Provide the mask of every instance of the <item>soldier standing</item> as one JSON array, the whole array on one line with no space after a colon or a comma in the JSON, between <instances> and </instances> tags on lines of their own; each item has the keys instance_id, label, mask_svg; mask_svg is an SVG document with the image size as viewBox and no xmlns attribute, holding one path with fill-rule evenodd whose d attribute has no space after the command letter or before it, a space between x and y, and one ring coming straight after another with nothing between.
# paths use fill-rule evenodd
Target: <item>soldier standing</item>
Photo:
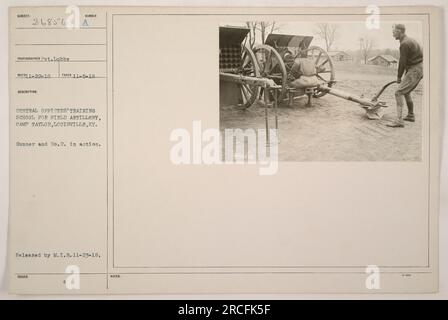
<instances>
[{"instance_id":1,"label":"soldier standing","mask_svg":"<svg viewBox=\"0 0 448 320\"><path fill-rule=\"evenodd\" d=\"M391 127L404 127L404 121L402 120L413 122L415 121L414 108L413 102L411 97L411 93L419 83L423 76L423 55L421 47L417 41L407 36L405 32L406 30L404 24L395 24L393 30L393 35L395 39L400 41L400 55L397 78L398 87L395 93L397 108L397 118L395 122L387 125ZM407 116L403 119L403 111L404 101L406 101L408 112ZM405 72L404 78L402 77Z\"/></svg>"}]
</instances>

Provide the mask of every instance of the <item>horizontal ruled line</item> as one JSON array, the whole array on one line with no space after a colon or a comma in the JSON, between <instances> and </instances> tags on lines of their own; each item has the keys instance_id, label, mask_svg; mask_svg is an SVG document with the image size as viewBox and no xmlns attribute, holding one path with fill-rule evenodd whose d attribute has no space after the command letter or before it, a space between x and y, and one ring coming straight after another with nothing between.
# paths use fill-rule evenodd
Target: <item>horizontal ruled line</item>
<instances>
[{"instance_id":1,"label":"horizontal ruled line","mask_svg":"<svg viewBox=\"0 0 448 320\"><path fill-rule=\"evenodd\" d=\"M253 271L255 272L247 271L236 271L232 272L224 271L216 271L194 272L185 271L179 272L120 272L115 272L109 274L111 275L152 275L156 274L165 275L183 275L206 274L272 274L365 274L365 271L344 271L346 272L338 271ZM34 276L52 276L67 275L67 273L57 272L44 272L40 273L15 273L16 276L21 276L25 275ZM405 273L414 274L430 274L434 272L420 271L414 271L410 272L404 271L382 271L383 274L401 274ZM84 273L80 273L80 275L103 275L107 274L106 272L90 273L86 272Z\"/></svg>"},{"instance_id":2,"label":"horizontal ruled line","mask_svg":"<svg viewBox=\"0 0 448 320\"><path fill-rule=\"evenodd\" d=\"M296 268L320 269L324 268L347 269L353 268L360 269L365 269L365 266L278 266L274 265L268 266L155 266L151 267L147 266L119 266L115 265L114 268L119 269L183 269L181 268L190 269L199 269L203 268L216 269L226 268L233 269L238 269L255 268L253 269L265 268L269 269L270 268L289 269ZM384 269L390 268L415 269L430 268L429 264L428 266L377 266Z\"/></svg>"},{"instance_id":3,"label":"horizontal ruled line","mask_svg":"<svg viewBox=\"0 0 448 320\"><path fill-rule=\"evenodd\" d=\"M81 27L77 28L59 27L16 27L17 30L50 30L54 29L59 30L63 29L70 30L90 29L106 29L106 27Z\"/></svg>"},{"instance_id":4,"label":"horizontal ruled line","mask_svg":"<svg viewBox=\"0 0 448 320\"><path fill-rule=\"evenodd\" d=\"M16 77L16 79L104 79L108 77L103 76L97 76L95 77Z\"/></svg>"},{"instance_id":5,"label":"horizontal ruled line","mask_svg":"<svg viewBox=\"0 0 448 320\"><path fill-rule=\"evenodd\" d=\"M14 44L17 46L60 46L58 45L65 46L104 46L107 44L101 43L102 44L88 43L20 43L18 44Z\"/></svg>"},{"instance_id":6,"label":"horizontal ruled line","mask_svg":"<svg viewBox=\"0 0 448 320\"><path fill-rule=\"evenodd\" d=\"M16 60L15 62L31 63L34 62L43 63L48 62L46 63L57 62L63 63L80 62L100 62L102 63L107 61L105 60L77 60L59 61L52 61L34 60Z\"/></svg>"}]
</instances>

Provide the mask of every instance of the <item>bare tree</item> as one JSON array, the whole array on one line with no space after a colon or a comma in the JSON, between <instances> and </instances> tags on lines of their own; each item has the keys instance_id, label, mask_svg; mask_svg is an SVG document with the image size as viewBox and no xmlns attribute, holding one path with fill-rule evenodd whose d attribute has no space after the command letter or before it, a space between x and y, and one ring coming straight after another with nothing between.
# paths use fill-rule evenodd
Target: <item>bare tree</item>
<instances>
[{"instance_id":1,"label":"bare tree","mask_svg":"<svg viewBox=\"0 0 448 320\"><path fill-rule=\"evenodd\" d=\"M361 57L363 60L365 65L366 63L367 65L367 61L370 54L372 50L375 46L375 41L372 37L368 35L364 35L363 37L359 38L360 46L360 51Z\"/></svg>"},{"instance_id":2,"label":"bare tree","mask_svg":"<svg viewBox=\"0 0 448 320\"><path fill-rule=\"evenodd\" d=\"M280 26L277 25L276 22L263 22L263 21L258 23L258 27L260 31L261 35L261 40L263 44L264 44L268 35L280 29Z\"/></svg>"},{"instance_id":3,"label":"bare tree","mask_svg":"<svg viewBox=\"0 0 448 320\"><path fill-rule=\"evenodd\" d=\"M331 51L331 49L333 45L337 39L339 35L337 31L338 31L339 26L335 24L322 23L318 23L317 25L317 29L314 33L319 36L325 43L325 48L327 52Z\"/></svg>"},{"instance_id":4,"label":"bare tree","mask_svg":"<svg viewBox=\"0 0 448 320\"><path fill-rule=\"evenodd\" d=\"M257 26L258 22L246 22L246 25L249 29L250 30L248 36L249 37L245 39L250 43L247 44L251 47L249 48L253 48L254 44L255 44L257 31Z\"/></svg>"},{"instance_id":5,"label":"bare tree","mask_svg":"<svg viewBox=\"0 0 448 320\"><path fill-rule=\"evenodd\" d=\"M279 30L281 26L275 22L253 21L248 21L250 22L246 22L246 27L250 29L250 31L246 40L252 49L256 41L258 34L260 37L261 43L264 44L268 35L274 32Z\"/></svg>"}]
</instances>

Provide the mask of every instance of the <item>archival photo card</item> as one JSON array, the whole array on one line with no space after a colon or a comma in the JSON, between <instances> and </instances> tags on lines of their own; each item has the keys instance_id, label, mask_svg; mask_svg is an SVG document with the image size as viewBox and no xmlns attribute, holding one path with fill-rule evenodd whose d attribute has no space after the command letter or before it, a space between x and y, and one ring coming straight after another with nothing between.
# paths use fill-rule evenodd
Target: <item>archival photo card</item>
<instances>
[{"instance_id":1,"label":"archival photo card","mask_svg":"<svg viewBox=\"0 0 448 320\"><path fill-rule=\"evenodd\" d=\"M434 7L206 8L36 6L10 8L9 22L10 154L9 286L12 294L245 294L346 293L418 293L438 291L439 132L441 81L441 11Z\"/></svg>"}]
</instances>

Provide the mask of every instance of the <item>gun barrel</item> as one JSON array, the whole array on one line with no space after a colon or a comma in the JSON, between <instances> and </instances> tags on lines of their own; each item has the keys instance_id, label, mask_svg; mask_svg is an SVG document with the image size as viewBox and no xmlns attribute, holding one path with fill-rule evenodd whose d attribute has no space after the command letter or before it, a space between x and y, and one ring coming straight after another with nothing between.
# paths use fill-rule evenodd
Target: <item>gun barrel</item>
<instances>
[{"instance_id":1,"label":"gun barrel","mask_svg":"<svg viewBox=\"0 0 448 320\"><path fill-rule=\"evenodd\" d=\"M318 88L321 91L341 98L358 103L364 106L370 107L374 107L378 104L377 103L370 100L348 93L344 91L328 87L329 86L322 86Z\"/></svg>"}]
</instances>

